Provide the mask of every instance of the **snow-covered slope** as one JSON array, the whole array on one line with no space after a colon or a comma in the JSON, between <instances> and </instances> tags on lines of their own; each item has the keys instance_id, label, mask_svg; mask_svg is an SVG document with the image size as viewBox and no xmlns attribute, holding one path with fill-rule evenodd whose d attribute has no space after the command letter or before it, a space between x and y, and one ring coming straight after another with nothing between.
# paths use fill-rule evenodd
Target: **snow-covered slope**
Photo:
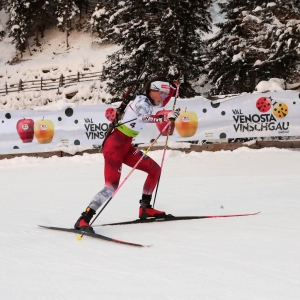
<instances>
[{"instance_id":1,"label":"snow-covered slope","mask_svg":"<svg viewBox=\"0 0 300 300\"><path fill-rule=\"evenodd\" d=\"M37 224L71 227L95 193L101 189L103 184L103 159L101 155L87 155L68 158L20 158L0 161L1 181L0 282L0 294L3 299L18 300L67 299L77 300L88 299L171 299L176 300L189 299L230 300L234 299L253 300L296 300L300 299L299 228L300 191L299 184L299 151L268 149L258 150L240 149L235 151L209 152L185 154L177 151L168 151L165 162L155 207L177 215L205 215L254 212L261 211L260 215L248 217L197 220L95 228L98 233L119 239L146 244L153 244L152 248L137 248L84 237L81 242L76 240L77 235L48 231L37 227ZM107 222L131 220L137 218L138 204L145 175L136 170L96 221L97 225ZM159 163L162 157L162 150L149 153ZM130 168L124 167L123 177L128 174Z\"/></svg>"},{"instance_id":2,"label":"snow-covered slope","mask_svg":"<svg viewBox=\"0 0 300 300\"><path fill-rule=\"evenodd\" d=\"M105 45L97 46L92 43L93 39L90 33L73 31L69 37L70 48L66 49L65 38L65 34L54 28L46 30L45 38L41 39L41 47L35 47L32 39L30 42L32 56L27 50L18 64L11 65L6 62L11 61L15 53L14 47L11 43L11 39L6 36L0 43L0 89L3 89L5 85L18 84L19 80L26 81L45 79L57 79L57 83L60 76L76 75L78 72L84 74L101 71L103 62L105 61L107 55L115 51L118 47L114 45ZM60 87L58 94L58 89L47 91L27 91L16 93L9 93L0 97L0 109L25 109L56 102L64 99L68 90ZM103 98L108 100L109 96L104 90L105 83L97 82L79 83L74 85L79 92L70 102L87 105L92 104L101 104ZM2 20L3 11L2 9L0 16L0 20Z\"/></svg>"},{"instance_id":3,"label":"snow-covered slope","mask_svg":"<svg viewBox=\"0 0 300 300\"><path fill-rule=\"evenodd\" d=\"M55 28L45 30L45 38L40 40L41 47L35 47L33 37L29 41L31 53L27 50L18 64L12 65L7 63L13 59L15 52L14 47L11 43L11 39L6 36L0 43L0 90L6 84L18 84L19 80L26 81L53 78L59 78L62 73L63 76L74 75L78 73L98 72L102 70L102 65L108 55L116 51L119 47L115 45L97 45L93 43L94 39L89 32L82 32L72 31L69 40L70 48L66 49L65 33L61 32ZM6 96L0 96L0 109L24 109L46 104L56 102L65 99L66 92L62 87L59 94L57 90L38 92L28 92L10 93ZM100 84L98 81L97 84L78 84L77 90L85 89L83 97L79 95L70 101L75 102L80 105L93 104L101 104L103 98L107 100L111 96L104 91L105 83ZM214 22L220 22L223 17L218 15L218 8L217 3L223 0L216 0L212 7L211 10ZM1 24L5 27L7 16L3 9L0 13ZM214 25L213 33L204 37L205 39L213 36L218 29Z\"/></svg>"}]
</instances>

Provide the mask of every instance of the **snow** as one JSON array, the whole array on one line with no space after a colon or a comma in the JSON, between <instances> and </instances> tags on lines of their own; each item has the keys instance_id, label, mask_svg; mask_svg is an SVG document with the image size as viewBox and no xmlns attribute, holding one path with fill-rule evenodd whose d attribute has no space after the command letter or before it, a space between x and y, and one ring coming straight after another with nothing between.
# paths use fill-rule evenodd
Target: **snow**
<instances>
[{"instance_id":1,"label":"snow","mask_svg":"<svg viewBox=\"0 0 300 300\"><path fill-rule=\"evenodd\" d=\"M175 215L212 215L261 212L258 216L200 220L112 227L99 227L104 223L137 219L138 205L145 174L135 170L94 224L96 232L110 237L154 246L141 249L84 237L80 242L76 240L77 235L44 230L36 225L72 227L93 196L102 188L104 183L103 172L104 162L101 154L66 157L37 158L27 157L0 160L1 192L1 216L2 224L0 248L0 291L2 299L19 300L66 299L78 300L115 299L189 299L298 300L300 296L299 231L299 160L300 152L296 150L265 149L257 150L243 148L233 151L207 152L186 154L177 150L178 143L169 142L169 147L175 150L167 150L157 196L155 207ZM115 45L95 45L93 37L89 33L72 31L69 37L70 48L66 49L65 34L55 29L47 29L41 47L32 46L33 56L26 52L18 65L6 64L13 58L14 48L7 34L0 43L0 86L17 83L21 80L31 80L71 75L82 72L87 65L91 72L100 71L107 56L120 48ZM35 109L58 110L69 106L98 104L111 96L104 91L105 83L95 81L49 91L37 91L13 93L0 97L0 109ZM257 91L283 89L279 78L259 83ZM217 1L212 8L214 23L223 22L223 16L218 14ZM147 153L160 164L162 159L163 151L158 150ZM74 155L78 147L64 147L59 149ZM130 168L124 166L121 181L130 173ZM2 9L0 16L2 26L6 23L7 17ZM78 91L74 99L66 99L65 94ZM210 39L219 30L213 25L213 33L205 37ZM181 143L179 147L190 148L190 143ZM243 59L239 54L235 59Z\"/></svg>"},{"instance_id":2,"label":"snow","mask_svg":"<svg viewBox=\"0 0 300 300\"><path fill-rule=\"evenodd\" d=\"M256 22L257 23L261 23L262 21L261 19L255 16L248 14L247 14L243 21L245 22L250 21Z\"/></svg>"},{"instance_id":3,"label":"snow","mask_svg":"<svg viewBox=\"0 0 300 300\"><path fill-rule=\"evenodd\" d=\"M214 1L210 7L210 11L212 18L213 22L212 27L212 32L208 34L204 34L206 35L202 38L205 39L209 39L213 37L218 33L220 29L215 25L224 21L224 15L219 13L219 8L218 3L224 2L224 0L216 0L218 1Z\"/></svg>"},{"instance_id":4,"label":"snow","mask_svg":"<svg viewBox=\"0 0 300 300\"><path fill-rule=\"evenodd\" d=\"M57 79L61 76L77 75L77 73L85 74L101 71L107 56L118 50L121 46L106 44L97 45L93 36L88 32L81 31L79 35L77 31L72 31L69 37L70 48L66 48L65 34L54 27L53 29L47 29L45 33L45 38L40 40L42 47L35 47L33 37L30 41L32 56L27 51L23 56L20 63L13 65L6 64L14 57L14 45L11 44L11 39L6 35L0 43L0 88L4 88L6 83L9 85L13 84L18 85L20 80L27 81L45 79ZM48 91L25 91L10 93L7 95L1 95L0 100L0 109L8 110L13 109L33 109L50 105L52 110L57 102L58 108L62 102L79 105L99 105L113 96L105 91L106 83L97 81L81 83L68 87L62 87ZM218 1L212 4L211 11L214 23L224 22L224 16L219 14ZM279 90L277 86L274 89L274 83L270 81L261 83L265 90ZM233 56L232 61L243 60L244 53L241 52ZM1 23L4 24L7 20L7 16L2 9L0 15ZM78 90L78 93L71 99L66 99L66 94ZM217 29L213 25L213 33L205 36L204 38L209 39L217 33ZM206 92L210 87L209 85L205 87L199 87L199 92ZM263 62L257 61L256 65ZM264 53L265 49L260 48ZM118 5L123 5L120 1ZM203 77L197 84L203 80ZM216 42L213 46L217 46Z\"/></svg>"},{"instance_id":5,"label":"snow","mask_svg":"<svg viewBox=\"0 0 300 300\"><path fill-rule=\"evenodd\" d=\"M13 31L16 30L20 29L20 26L19 25L16 25L12 26L11 30Z\"/></svg>"},{"instance_id":6,"label":"snow","mask_svg":"<svg viewBox=\"0 0 300 300\"><path fill-rule=\"evenodd\" d=\"M103 186L103 156L99 154L60 158L54 157L48 159L23 157L0 161L1 179L1 216L2 224L0 250L1 273L0 274L2 299L19 300L60 299L125 299L189 299L298 300L300 296L299 233L300 219L299 188L299 151L273 149L251 150L246 147L233 151L207 152L186 154L175 150L167 150L155 207L177 215L211 215L262 212L256 216L171 222L108 227L95 227L96 232L110 237L153 246L149 248L137 248L84 237L80 242L76 240L77 234L62 233L39 228L36 224L68 227L72 227L81 212L88 204L90 200ZM138 204L145 175L139 171L134 171L115 197L94 223L98 225L108 222L131 220L137 218ZM163 150L148 153L160 164ZM131 170L124 166L122 180Z\"/></svg>"},{"instance_id":7,"label":"snow","mask_svg":"<svg viewBox=\"0 0 300 300\"><path fill-rule=\"evenodd\" d=\"M242 52L237 53L239 54L233 55L232 62L235 62L240 60L244 61L244 54L245 56L244 52L240 51Z\"/></svg>"},{"instance_id":8,"label":"snow","mask_svg":"<svg viewBox=\"0 0 300 300\"><path fill-rule=\"evenodd\" d=\"M260 6L258 6L252 11L257 12L262 10L262 7Z\"/></svg>"},{"instance_id":9,"label":"snow","mask_svg":"<svg viewBox=\"0 0 300 300\"><path fill-rule=\"evenodd\" d=\"M253 66L258 66L262 64L262 61L260 60L256 60Z\"/></svg>"},{"instance_id":10,"label":"snow","mask_svg":"<svg viewBox=\"0 0 300 300\"><path fill-rule=\"evenodd\" d=\"M55 28L45 30L45 39L41 39L42 47L36 47L32 38L29 42L31 46L32 57L27 50L22 57L21 62L15 65L10 65L6 63L12 60L15 52L10 38L6 35L0 43L0 89L3 89L5 85L18 84L20 80L27 81L45 79L58 79L62 73L64 76L77 75L78 72L82 74L87 74L91 72L98 72L102 70L102 66L108 55L120 48L116 45L96 45L93 43L94 39L89 32L82 32L72 31L69 37L70 48L66 48L65 33ZM25 109L47 104L47 99L51 99L52 104L65 98L66 88L60 88L60 94L57 94L57 90L43 91L38 98L34 96L35 92L31 91L9 93L0 97L0 109ZM94 83L90 82L83 83L86 87L81 87L81 91L85 90L83 95L79 93L76 101L78 105L101 104L103 98L107 100L112 96L105 91L105 83L100 83L97 79ZM1 21L7 17L3 10L0 13ZM90 89L91 84L95 87ZM69 102L75 101L70 98ZM44 74L45 70L50 72Z\"/></svg>"},{"instance_id":11,"label":"snow","mask_svg":"<svg viewBox=\"0 0 300 300\"><path fill-rule=\"evenodd\" d=\"M180 143L172 141L168 141L168 147L171 149L187 149L191 148L191 143L187 142L180 142ZM159 147L163 147L165 146L165 142L158 142L154 144L156 145L154 146ZM152 144L150 143L147 143L143 144L139 144L140 147L148 147Z\"/></svg>"},{"instance_id":12,"label":"snow","mask_svg":"<svg viewBox=\"0 0 300 300\"><path fill-rule=\"evenodd\" d=\"M66 99L62 99L56 102L57 103L50 104L46 106L34 107L33 110L38 111L54 111L61 110L65 109L69 107L74 107L77 105L73 103L69 103Z\"/></svg>"},{"instance_id":13,"label":"snow","mask_svg":"<svg viewBox=\"0 0 300 300\"><path fill-rule=\"evenodd\" d=\"M103 9L99 9L95 11L92 15L93 18L94 16L98 18L99 18L106 13L106 12L105 8L101 8Z\"/></svg>"},{"instance_id":14,"label":"snow","mask_svg":"<svg viewBox=\"0 0 300 300\"><path fill-rule=\"evenodd\" d=\"M286 25L287 27L291 27L296 25L297 23L298 25L298 29L300 25L300 20L291 19L293 20L289 20Z\"/></svg>"},{"instance_id":15,"label":"snow","mask_svg":"<svg viewBox=\"0 0 300 300\"><path fill-rule=\"evenodd\" d=\"M261 93L266 92L273 92L285 90L285 81L282 79L276 78L272 78L268 81L263 81L259 82L255 89L256 91Z\"/></svg>"}]
</instances>

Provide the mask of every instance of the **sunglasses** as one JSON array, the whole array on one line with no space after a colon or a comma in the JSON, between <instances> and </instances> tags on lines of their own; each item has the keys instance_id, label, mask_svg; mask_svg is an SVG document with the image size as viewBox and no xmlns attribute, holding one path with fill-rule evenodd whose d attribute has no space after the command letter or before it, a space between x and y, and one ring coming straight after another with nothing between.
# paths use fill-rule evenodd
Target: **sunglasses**
<instances>
[{"instance_id":1,"label":"sunglasses","mask_svg":"<svg viewBox=\"0 0 300 300\"><path fill-rule=\"evenodd\" d=\"M160 92L160 95L163 100L165 100L168 96L168 94L163 92Z\"/></svg>"}]
</instances>

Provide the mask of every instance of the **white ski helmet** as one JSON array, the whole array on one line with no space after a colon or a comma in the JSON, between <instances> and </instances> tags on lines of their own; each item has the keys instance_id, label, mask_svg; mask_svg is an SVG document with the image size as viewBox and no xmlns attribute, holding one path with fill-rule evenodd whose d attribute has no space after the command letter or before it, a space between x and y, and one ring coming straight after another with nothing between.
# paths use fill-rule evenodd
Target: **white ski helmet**
<instances>
[{"instance_id":1,"label":"white ski helmet","mask_svg":"<svg viewBox=\"0 0 300 300\"><path fill-rule=\"evenodd\" d=\"M150 86L150 90L153 90L160 91L160 92L168 95L170 91L170 86L169 82L159 81L153 81L155 82L151 82Z\"/></svg>"},{"instance_id":2,"label":"white ski helmet","mask_svg":"<svg viewBox=\"0 0 300 300\"><path fill-rule=\"evenodd\" d=\"M157 105L158 107L162 107L166 106L172 96L174 92L174 88L171 86L169 82L165 81L161 81L157 80L150 83L149 90L159 91L161 94L161 98L164 100Z\"/></svg>"}]
</instances>

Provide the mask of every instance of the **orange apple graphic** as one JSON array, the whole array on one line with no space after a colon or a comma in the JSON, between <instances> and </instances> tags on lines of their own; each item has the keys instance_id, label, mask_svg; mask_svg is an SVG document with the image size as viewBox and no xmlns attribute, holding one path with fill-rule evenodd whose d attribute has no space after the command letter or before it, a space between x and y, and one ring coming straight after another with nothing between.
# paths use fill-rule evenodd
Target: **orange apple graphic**
<instances>
[{"instance_id":1,"label":"orange apple graphic","mask_svg":"<svg viewBox=\"0 0 300 300\"><path fill-rule=\"evenodd\" d=\"M181 137L189 137L193 136L196 132L198 127L198 118L197 114L193 111L189 111L186 109L183 111L181 111L179 117L176 119L175 124L176 129L178 133Z\"/></svg>"},{"instance_id":2,"label":"orange apple graphic","mask_svg":"<svg viewBox=\"0 0 300 300\"><path fill-rule=\"evenodd\" d=\"M170 135L172 135L174 131L175 127L174 121L173 123L172 121L167 129L163 130L168 123L168 121L165 122L157 123L156 122L156 126L158 129L162 134L162 136L167 136L168 134L169 127L170 127ZM156 113L156 116L160 116L169 115L167 114L173 110L161 110Z\"/></svg>"},{"instance_id":3,"label":"orange apple graphic","mask_svg":"<svg viewBox=\"0 0 300 300\"><path fill-rule=\"evenodd\" d=\"M52 141L54 134L54 125L52 121L50 120L44 119L44 116L42 120L39 120L34 123L34 134L38 142L42 144L49 143Z\"/></svg>"}]
</instances>

